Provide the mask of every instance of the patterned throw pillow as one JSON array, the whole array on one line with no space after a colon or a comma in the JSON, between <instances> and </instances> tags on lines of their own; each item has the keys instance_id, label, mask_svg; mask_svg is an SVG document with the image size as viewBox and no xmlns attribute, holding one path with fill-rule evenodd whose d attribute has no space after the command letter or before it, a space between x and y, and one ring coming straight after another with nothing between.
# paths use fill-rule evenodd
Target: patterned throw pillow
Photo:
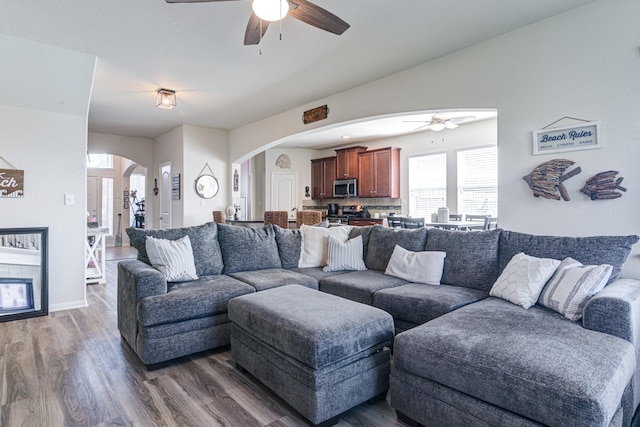
<instances>
[{"instance_id":1,"label":"patterned throw pillow","mask_svg":"<svg viewBox=\"0 0 640 427\"><path fill-rule=\"evenodd\" d=\"M394 249L384 274L401 278L414 283L420 283L439 286L442 278L446 252L436 251L427 251L415 252L409 251L398 245L396 245Z\"/></svg>"},{"instance_id":2,"label":"patterned throw pillow","mask_svg":"<svg viewBox=\"0 0 640 427\"><path fill-rule=\"evenodd\" d=\"M535 304L542 290L546 283L556 270L561 261L547 258L538 258L527 255L521 252L513 256L502 273L494 284L490 292L490 296L501 298L527 309Z\"/></svg>"},{"instance_id":3,"label":"patterned throw pillow","mask_svg":"<svg viewBox=\"0 0 640 427\"><path fill-rule=\"evenodd\" d=\"M612 265L585 265L569 257L563 260L553 276L544 288L539 298L539 303L544 306L563 315L574 322L582 318L582 311L587 301L594 295L602 290L608 281L613 269Z\"/></svg>"},{"instance_id":4,"label":"patterned throw pillow","mask_svg":"<svg viewBox=\"0 0 640 427\"><path fill-rule=\"evenodd\" d=\"M168 282L179 282L199 279L198 278L196 271L192 248L189 236L186 236L177 240L157 239L147 235L145 244L147 254L151 262L151 265L163 274Z\"/></svg>"},{"instance_id":5,"label":"patterned throw pillow","mask_svg":"<svg viewBox=\"0 0 640 427\"><path fill-rule=\"evenodd\" d=\"M358 236L345 242L331 235L328 237L327 264L322 270L327 272L334 271L342 271L346 270L359 271L367 270L363 257L363 249L362 236Z\"/></svg>"}]
</instances>

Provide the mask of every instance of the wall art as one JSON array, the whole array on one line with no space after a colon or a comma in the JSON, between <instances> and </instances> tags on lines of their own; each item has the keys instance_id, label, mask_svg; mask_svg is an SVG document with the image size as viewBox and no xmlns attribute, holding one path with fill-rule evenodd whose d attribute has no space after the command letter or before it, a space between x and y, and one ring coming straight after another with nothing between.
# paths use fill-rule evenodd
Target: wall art
<instances>
[{"instance_id":1,"label":"wall art","mask_svg":"<svg viewBox=\"0 0 640 427\"><path fill-rule=\"evenodd\" d=\"M575 163L574 161L565 159L554 159L537 166L531 173L523 177L533 192L533 197L542 197L555 200L560 200L561 198L566 201L570 201L570 197L562 182L582 172L579 166L564 174L567 169Z\"/></svg>"},{"instance_id":2,"label":"wall art","mask_svg":"<svg viewBox=\"0 0 640 427\"><path fill-rule=\"evenodd\" d=\"M567 126L552 128L547 128L533 131L533 154L537 155L560 152L602 148L602 143L600 137L600 122L588 122L578 125Z\"/></svg>"},{"instance_id":3,"label":"wall art","mask_svg":"<svg viewBox=\"0 0 640 427\"><path fill-rule=\"evenodd\" d=\"M179 174L172 176L172 200L180 200L180 174Z\"/></svg>"},{"instance_id":4,"label":"wall art","mask_svg":"<svg viewBox=\"0 0 640 427\"><path fill-rule=\"evenodd\" d=\"M587 180L585 186L580 191L588 196L593 200L608 199L620 198L623 194L617 191L618 190L625 192L628 190L620 185L624 178L620 177L616 178L616 175L620 172L611 170L609 171L600 172Z\"/></svg>"}]
</instances>

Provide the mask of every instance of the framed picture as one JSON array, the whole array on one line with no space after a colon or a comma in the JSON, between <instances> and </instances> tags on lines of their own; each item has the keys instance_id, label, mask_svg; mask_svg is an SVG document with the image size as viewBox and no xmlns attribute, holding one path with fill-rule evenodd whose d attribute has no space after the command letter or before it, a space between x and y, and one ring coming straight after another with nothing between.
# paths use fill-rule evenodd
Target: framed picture
<instances>
[{"instance_id":1,"label":"framed picture","mask_svg":"<svg viewBox=\"0 0 640 427\"><path fill-rule=\"evenodd\" d=\"M180 200L180 174L179 174L172 176L172 200Z\"/></svg>"},{"instance_id":2,"label":"framed picture","mask_svg":"<svg viewBox=\"0 0 640 427\"><path fill-rule=\"evenodd\" d=\"M129 197L127 196L126 195L123 199L124 202L129 202Z\"/></svg>"},{"instance_id":3,"label":"framed picture","mask_svg":"<svg viewBox=\"0 0 640 427\"><path fill-rule=\"evenodd\" d=\"M128 190L124 190L123 195L123 196L127 197L125 196L129 196L129 192Z\"/></svg>"},{"instance_id":4,"label":"framed picture","mask_svg":"<svg viewBox=\"0 0 640 427\"><path fill-rule=\"evenodd\" d=\"M587 122L583 124L537 130L533 131L533 154L538 155L552 153L602 148L602 142L600 138L600 122Z\"/></svg>"},{"instance_id":5,"label":"framed picture","mask_svg":"<svg viewBox=\"0 0 640 427\"><path fill-rule=\"evenodd\" d=\"M128 210L129 208L129 204L128 202L124 202L123 207L124 209Z\"/></svg>"}]
</instances>

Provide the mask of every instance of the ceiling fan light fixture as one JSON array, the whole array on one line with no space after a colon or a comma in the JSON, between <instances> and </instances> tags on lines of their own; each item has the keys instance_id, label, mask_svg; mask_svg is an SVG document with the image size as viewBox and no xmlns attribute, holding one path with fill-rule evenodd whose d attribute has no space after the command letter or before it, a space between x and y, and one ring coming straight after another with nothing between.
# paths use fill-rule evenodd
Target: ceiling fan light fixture
<instances>
[{"instance_id":1,"label":"ceiling fan light fixture","mask_svg":"<svg viewBox=\"0 0 640 427\"><path fill-rule=\"evenodd\" d=\"M166 109L174 109L177 105L176 95L175 91L161 88L157 90L156 107Z\"/></svg>"},{"instance_id":2,"label":"ceiling fan light fixture","mask_svg":"<svg viewBox=\"0 0 640 427\"><path fill-rule=\"evenodd\" d=\"M440 131L444 130L446 126L444 123L440 122L435 122L430 125L430 129L433 131Z\"/></svg>"},{"instance_id":3,"label":"ceiling fan light fixture","mask_svg":"<svg viewBox=\"0 0 640 427\"><path fill-rule=\"evenodd\" d=\"M444 124L447 129L454 129L458 127L459 126L455 123L449 120L446 120Z\"/></svg>"},{"instance_id":4,"label":"ceiling fan light fixture","mask_svg":"<svg viewBox=\"0 0 640 427\"><path fill-rule=\"evenodd\" d=\"M267 21L278 21L284 18L288 14L289 8L289 4L287 0L253 0L252 4L252 8L255 14L261 19Z\"/></svg>"}]
</instances>

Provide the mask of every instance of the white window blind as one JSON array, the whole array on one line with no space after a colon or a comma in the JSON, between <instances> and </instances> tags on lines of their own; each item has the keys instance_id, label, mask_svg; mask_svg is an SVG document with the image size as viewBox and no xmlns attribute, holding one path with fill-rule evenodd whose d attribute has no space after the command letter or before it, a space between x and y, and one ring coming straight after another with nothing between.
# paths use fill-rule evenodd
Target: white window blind
<instances>
[{"instance_id":1,"label":"white window blind","mask_svg":"<svg viewBox=\"0 0 640 427\"><path fill-rule=\"evenodd\" d=\"M457 151L458 212L468 214L497 216L497 146L479 148Z\"/></svg>"},{"instance_id":2,"label":"white window blind","mask_svg":"<svg viewBox=\"0 0 640 427\"><path fill-rule=\"evenodd\" d=\"M438 208L447 206L446 154L447 153L438 153L409 158L409 214L414 217L423 217L430 219L431 214L437 212Z\"/></svg>"}]
</instances>

